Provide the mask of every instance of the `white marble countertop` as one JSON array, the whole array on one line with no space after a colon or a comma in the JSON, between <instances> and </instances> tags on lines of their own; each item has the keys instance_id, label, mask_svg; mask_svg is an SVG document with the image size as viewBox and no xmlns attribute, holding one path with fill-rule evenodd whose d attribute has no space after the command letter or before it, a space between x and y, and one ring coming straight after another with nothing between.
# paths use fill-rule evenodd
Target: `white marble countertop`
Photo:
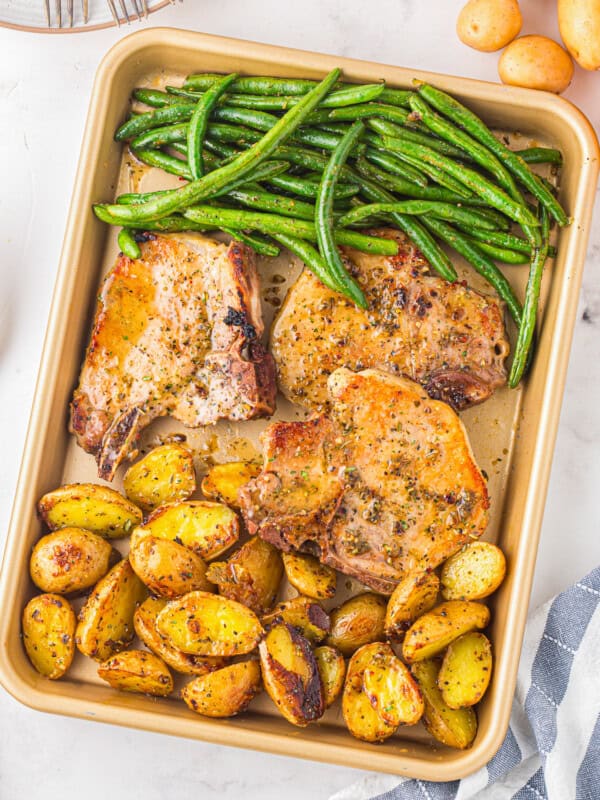
<instances>
[{"instance_id":1,"label":"white marble countertop","mask_svg":"<svg viewBox=\"0 0 600 800\"><path fill-rule=\"evenodd\" d=\"M92 81L97 65L108 47L136 27L67 36L43 36L0 29L0 407L0 543L7 527ZM267 800L323 799L364 774L357 771L171 738L37 713L22 706L0 689L0 800L64 798L151 800L194 797L204 800L244 798ZM189 0L153 15L147 24L173 26L496 81L496 54L480 54L461 45L453 31L461 0L305 0L297 4L273 0ZM592 233L545 518L532 602L540 603L600 562L599 512L595 497L600 483L600 209L598 205ZM600 131L600 75L576 70L575 81L566 96L580 106ZM525 32L556 35L553 3L525 3Z\"/></svg>"}]
</instances>

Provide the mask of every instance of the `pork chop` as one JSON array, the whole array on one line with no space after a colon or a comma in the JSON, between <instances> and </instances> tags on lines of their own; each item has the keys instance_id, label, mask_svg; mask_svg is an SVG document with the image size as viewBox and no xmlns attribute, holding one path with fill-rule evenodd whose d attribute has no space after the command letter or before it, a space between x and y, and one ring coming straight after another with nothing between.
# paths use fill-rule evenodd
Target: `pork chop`
<instances>
[{"instance_id":1,"label":"pork chop","mask_svg":"<svg viewBox=\"0 0 600 800\"><path fill-rule=\"evenodd\" d=\"M433 569L469 541L478 538L486 528L489 503L485 481L474 460L465 430L458 416L448 404L430 398L418 383L373 369L355 373L341 367L328 378L329 412L304 421L274 422L263 433L264 457L263 472L240 491L242 510L248 529L285 551L296 550L312 553L325 563L388 595L407 572Z\"/></svg>"},{"instance_id":2,"label":"pork chop","mask_svg":"<svg viewBox=\"0 0 600 800\"><path fill-rule=\"evenodd\" d=\"M150 236L141 246L141 258L133 261L121 253L103 283L88 349L71 406L70 428L85 451L95 454L101 479L111 480L119 463L134 449L139 432L155 418L168 414L191 427L211 424L220 419L245 420L274 413L276 386L273 360L260 342L264 329L261 312L258 279L253 251L237 241L227 245L199 235Z\"/></svg>"},{"instance_id":3,"label":"pork chop","mask_svg":"<svg viewBox=\"0 0 600 800\"><path fill-rule=\"evenodd\" d=\"M385 229L374 232L398 242L400 252L392 257L365 254L349 248L342 248L347 266L364 291L368 304L366 312L326 287L306 268L289 291L272 329L271 348L277 367L279 387L288 399L310 409L321 409L327 401L327 377L337 368L342 366L355 370L375 367L408 377L422 384L432 397L445 400L458 410L487 399L495 389L506 382L505 360L510 350L503 322L504 305L495 297L477 292L464 283L450 283L430 273L429 264L413 243L397 230Z\"/></svg>"}]
</instances>

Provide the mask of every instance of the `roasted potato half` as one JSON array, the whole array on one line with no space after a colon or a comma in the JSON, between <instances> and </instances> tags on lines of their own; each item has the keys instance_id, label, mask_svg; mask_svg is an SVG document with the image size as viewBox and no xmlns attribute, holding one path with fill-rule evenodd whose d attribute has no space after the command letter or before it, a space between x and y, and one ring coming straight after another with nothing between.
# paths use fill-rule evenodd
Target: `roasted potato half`
<instances>
[{"instance_id":1,"label":"roasted potato half","mask_svg":"<svg viewBox=\"0 0 600 800\"><path fill-rule=\"evenodd\" d=\"M78 649L84 654L100 661L104 661L127 646L134 636L133 618L136 608L145 598L147 593L146 588L134 572L128 559L124 559L114 566L108 574L99 581L80 612L75 636Z\"/></svg>"},{"instance_id":2,"label":"roasted potato half","mask_svg":"<svg viewBox=\"0 0 600 800\"><path fill-rule=\"evenodd\" d=\"M506 559L501 549L494 544L478 541L467 545L444 563L441 573L442 594L445 599L475 600L484 598L496 591L504 579L506 571Z\"/></svg>"},{"instance_id":3,"label":"roasted potato half","mask_svg":"<svg viewBox=\"0 0 600 800\"><path fill-rule=\"evenodd\" d=\"M324 640L330 630L331 625L329 616L319 604L310 598L299 596L279 603L272 612L263 616L262 621L264 627L268 629L274 624L285 622L298 629L311 644L316 644Z\"/></svg>"},{"instance_id":4,"label":"roasted potato half","mask_svg":"<svg viewBox=\"0 0 600 800\"><path fill-rule=\"evenodd\" d=\"M389 599L385 619L385 633L390 638L401 639L414 620L435 606L438 595L440 583L436 573L416 572L409 574L399 582Z\"/></svg>"},{"instance_id":5,"label":"roasted potato half","mask_svg":"<svg viewBox=\"0 0 600 800\"><path fill-rule=\"evenodd\" d=\"M69 668L74 658L76 617L71 605L66 599L55 594L48 593L37 596L31 599L23 611L22 622L23 643L30 661L39 673L52 680L60 679Z\"/></svg>"},{"instance_id":6,"label":"roasted potato half","mask_svg":"<svg viewBox=\"0 0 600 800\"><path fill-rule=\"evenodd\" d=\"M403 644L403 658L410 663L426 659L438 654L443 650L453 641L463 634L475 629L485 628L489 621L490 615L488 608L480 603L466 601L452 600L439 605L418 619L407 632Z\"/></svg>"},{"instance_id":7,"label":"roasted potato half","mask_svg":"<svg viewBox=\"0 0 600 800\"><path fill-rule=\"evenodd\" d=\"M152 536L147 536L138 540L135 547L129 551L129 559L136 574L153 593L172 599L196 590L210 591L214 588L206 577L207 567L205 563L195 552L173 541Z\"/></svg>"},{"instance_id":8,"label":"roasted potato half","mask_svg":"<svg viewBox=\"0 0 600 800\"><path fill-rule=\"evenodd\" d=\"M384 626L386 610L386 599L376 594L368 592L351 598L331 612L331 629L327 643L337 648L347 657L364 645L385 639Z\"/></svg>"},{"instance_id":9,"label":"roasted potato half","mask_svg":"<svg viewBox=\"0 0 600 800\"><path fill-rule=\"evenodd\" d=\"M263 632L260 622L252 611L234 600L201 591L194 591L179 599L169 602L157 617L157 626L160 633L165 636L172 645L186 653L204 656L233 656L249 653L255 648Z\"/></svg>"},{"instance_id":10,"label":"roasted potato half","mask_svg":"<svg viewBox=\"0 0 600 800\"><path fill-rule=\"evenodd\" d=\"M80 592L91 587L106 574L118 555L109 542L94 533L81 528L68 527L43 536L34 546L30 560L30 576L36 586L45 592L67 594Z\"/></svg>"},{"instance_id":11,"label":"roasted potato half","mask_svg":"<svg viewBox=\"0 0 600 800\"><path fill-rule=\"evenodd\" d=\"M204 501L184 501L164 506L153 512L145 523L134 530L131 540L132 549L146 535L175 541L189 548L202 558L206 560L214 559L234 544L239 536L239 521L236 514L225 505Z\"/></svg>"},{"instance_id":12,"label":"roasted potato half","mask_svg":"<svg viewBox=\"0 0 600 800\"><path fill-rule=\"evenodd\" d=\"M314 654L321 679L323 690L325 708L329 708L342 692L346 670L346 666L345 661L341 653L333 647L329 646L321 646L314 649Z\"/></svg>"},{"instance_id":13,"label":"roasted potato half","mask_svg":"<svg viewBox=\"0 0 600 800\"><path fill-rule=\"evenodd\" d=\"M38 512L51 530L68 527L83 528L110 539L123 537L129 534L134 527L142 522L142 513L139 508L113 489L102 485L86 483L65 485L44 495L38 503Z\"/></svg>"},{"instance_id":14,"label":"roasted potato half","mask_svg":"<svg viewBox=\"0 0 600 800\"><path fill-rule=\"evenodd\" d=\"M369 697L364 690L363 686L365 670L371 668L375 658L387 658L389 648L387 644L377 642L362 646L354 653L349 663L342 698L342 713L348 729L353 736L366 742L381 742L393 735L397 727L383 718L372 705Z\"/></svg>"},{"instance_id":15,"label":"roasted potato half","mask_svg":"<svg viewBox=\"0 0 600 800\"><path fill-rule=\"evenodd\" d=\"M146 694L156 696L168 696L173 690L173 679L165 663L153 653L140 650L129 650L111 657L99 666L98 675L112 687L124 691Z\"/></svg>"},{"instance_id":16,"label":"roasted potato half","mask_svg":"<svg viewBox=\"0 0 600 800\"><path fill-rule=\"evenodd\" d=\"M245 710L253 698L261 691L262 685L260 666L257 661L245 661L230 665L197 678L186 685L181 692L181 697L193 711L208 717L222 718L234 716Z\"/></svg>"},{"instance_id":17,"label":"roasted potato half","mask_svg":"<svg viewBox=\"0 0 600 800\"><path fill-rule=\"evenodd\" d=\"M271 628L267 635L259 644L260 661L265 689L284 717L292 724L303 727L322 716L325 709L324 694L316 659L306 638L301 635L296 628L286 623L278 623Z\"/></svg>"},{"instance_id":18,"label":"roasted potato half","mask_svg":"<svg viewBox=\"0 0 600 800\"><path fill-rule=\"evenodd\" d=\"M263 614L273 606L283 574L283 567L280 553L274 546L258 537L253 537L234 553L226 562L211 562L207 574L208 580L217 585L221 595L237 601L249 607L257 614Z\"/></svg>"},{"instance_id":19,"label":"roasted potato half","mask_svg":"<svg viewBox=\"0 0 600 800\"><path fill-rule=\"evenodd\" d=\"M224 503L239 509L238 494L239 489L252 479L258 476L262 468L260 463L239 461L215 465L209 471L202 481L201 485L202 493L209 499Z\"/></svg>"},{"instance_id":20,"label":"roasted potato half","mask_svg":"<svg viewBox=\"0 0 600 800\"><path fill-rule=\"evenodd\" d=\"M423 714L424 706L422 696L417 684L406 665L398 658L388 643L375 650L370 661L363 674L363 689L372 706L383 720L396 728L400 725L415 725Z\"/></svg>"},{"instance_id":21,"label":"roasted potato half","mask_svg":"<svg viewBox=\"0 0 600 800\"><path fill-rule=\"evenodd\" d=\"M288 581L301 594L317 600L330 598L334 596L336 591L337 575L334 569L319 562L317 558L309 554L295 553L282 553L283 563Z\"/></svg>"},{"instance_id":22,"label":"roasted potato half","mask_svg":"<svg viewBox=\"0 0 600 800\"><path fill-rule=\"evenodd\" d=\"M146 512L150 511L162 505L188 499L196 490L196 479L192 454L186 447L176 443L171 443L155 447L127 470L123 480L124 492L131 501Z\"/></svg>"},{"instance_id":23,"label":"roasted potato half","mask_svg":"<svg viewBox=\"0 0 600 800\"><path fill-rule=\"evenodd\" d=\"M477 732L477 719L473 709L467 708L456 710L452 709L444 702L442 694L437 684L439 668L439 661L427 659L413 664L411 670L418 683L422 693L424 704L423 724L432 736L445 745L460 749L465 749L471 745Z\"/></svg>"},{"instance_id":24,"label":"roasted potato half","mask_svg":"<svg viewBox=\"0 0 600 800\"><path fill-rule=\"evenodd\" d=\"M226 666L228 662L226 658L218 657L202 657L185 653L171 645L167 639L159 632L156 624L157 616L169 602L165 598L153 597L148 597L136 610L134 616L134 628L137 635L140 639L154 654L158 656L172 669L183 674L198 675L203 675Z\"/></svg>"},{"instance_id":25,"label":"roasted potato half","mask_svg":"<svg viewBox=\"0 0 600 800\"><path fill-rule=\"evenodd\" d=\"M476 632L470 632L460 637L450 644L445 654L438 678L438 685L441 691L444 701L450 708L455 709L472 706L479 702L488 688L492 672L492 651L490 642L484 634Z\"/></svg>"}]
</instances>

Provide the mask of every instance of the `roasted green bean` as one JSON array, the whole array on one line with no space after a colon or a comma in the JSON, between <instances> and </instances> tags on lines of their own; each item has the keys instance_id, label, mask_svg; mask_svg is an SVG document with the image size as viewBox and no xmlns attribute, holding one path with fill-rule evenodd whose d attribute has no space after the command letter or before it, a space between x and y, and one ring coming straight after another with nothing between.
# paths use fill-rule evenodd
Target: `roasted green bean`
<instances>
[{"instance_id":1,"label":"roasted green bean","mask_svg":"<svg viewBox=\"0 0 600 800\"><path fill-rule=\"evenodd\" d=\"M199 99L189 124L187 134L187 152L189 168L193 179L200 179L204 172L204 167L202 153L204 140L208 126L209 117L218 100L237 77L236 72L222 78L210 87Z\"/></svg>"}]
</instances>

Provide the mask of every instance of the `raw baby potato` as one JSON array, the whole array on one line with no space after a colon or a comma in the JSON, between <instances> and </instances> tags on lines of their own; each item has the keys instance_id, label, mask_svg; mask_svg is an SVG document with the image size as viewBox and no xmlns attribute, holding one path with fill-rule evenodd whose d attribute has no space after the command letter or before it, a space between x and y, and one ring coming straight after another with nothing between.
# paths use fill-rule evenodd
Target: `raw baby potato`
<instances>
[{"instance_id":1,"label":"raw baby potato","mask_svg":"<svg viewBox=\"0 0 600 800\"><path fill-rule=\"evenodd\" d=\"M116 553L110 543L96 534L81 528L67 527L42 537L34 546L30 560L30 575L36 586L45 592L68 594L82 591L91 587L107 573Z\"/></svg>"},{"instance_id":2,"label":"raw baby potato","mask_svg":"<svg viewBox=\"0 0 600 800\"><path fill-rule=\"evenodd\" d=\"M317 662L309 643L294 627L286 623L280 623L273 626L259 646L260 661L265 689L284 717L292 724L303 727L322 716L325 709L324 694Z\"/></svg>"},{"instance_id":3,"label":"raw baby potato","mask_svg":"<svg viewBox=\"0 0 600 800\"><path fill-rule=\"evenodd\" d=\"M281 622L285 622L298 629L300 633L314 645L324 640L331 628L331 624L329 616L319 604L310 598L299 596L279 603L272 612L263 616L262 621L264 627L268 629L274 624Z\"/></svg>"},{"instance_id":4,"label":"raw baby potato","mask_svg":"<svg viewBox=\"0 0 600 800\"><path fill-rule=\"evenodd\" d=\"M51 530L67 527L74 527L87 529L109 539L125 537L134 527L142 522L142 512L138 507L111 488L95 484L84 483L65 485L44 495L38 503L38 512Z\"/></svg>"},{"instance_id":5,"label":"raw baby potato","mask_svg":"<svg viewBox=\"0 0 600 800\"><path fill-rule=\"evenodd\" d=\"M361 646L384 639L384 625L386 610L386 600L382 597L373 593L368 592L351 598L331 612L331 629L327 643L339 649L345 656L349 656Z\"/></svg>"},{"instance_id":6,"label":"raw baby potato","mask_svg":"<svg viewBox=\"0 0 600 800\"><path fill-rule=\"evenodd\" d=\"M453 641L463 634L475 629L485 628L489 621L490 615L488 608L481 603L455 600L451 600L441 604L419 618L407 632L403 644L403 657L409 663L427 659L441 652Z\"/></svg>"},{"instance_id":7,"label":"raw baby potato","mask_svg":"<svg viewBox=\"0 0 600 800\"><path fill-rule=\"evenodd\" d=\"M511 85L560 93L568 87L572 79L574 67L570 55L556 42L544 36L531 35L517 38L502 53L498 65L499 75L503 83Z\"/></svg>"},{"instance_id":8,"label":"raw baby potato","mask_svg":"<svg viewBox=\"0 0 600 800\"><path fill-rule=\"evenodd\" d=\"M218 501L237 508L239 507L238 498L238 490L253 478L257 477L262 468L259 463L239 461L216 465L212 467L202 481L201 486L202 492L208 499Z\"/></svg>"},{"instance_id":9,"label":"raw baby potato","mask_svg":"<svg viewBox=\"0 0 600 800\"><path fill-rule=\"evenodd\" d=\"M235 543L239 536L239 522L235 513L225 505L204 501L184 501L161 507L151 514L146 522L135 529L131 538L131 545L133 549L144 536L153 536L165 539L174 540L192 550L203 559L209 560L217 557Z\"/></svg>"},{"instance_id":10,"label":"raw baby potato","mask_svg":"<svg viewBox=\"0 0 600 800\"><path fill-rule=\"evenodd\" d=\"M445 654L438 678L438 685L441 691L444 701L449 707L454 709L472 706L479 702L487 690L492 675L492 654L491 645L484 633L470 632L460 637L450 644Z\"/></svg>"},{"instance_id":11,"label":"raw baby potato","mask_svg":"<svg viewBox=\"0 0 600 800\"><path fill-rule=\"evenodd\" d=\"M558 18L560 33L564 43L572 56L585 70L600 70L600 0L558 0Z\"/></svg>"},{"instance_id":12,"label":"raw baby potato","mask_svg":"<svg viewBox=\"0 0 600 800\"><path fill-rule=\"evenodd\" d=\"M415 572L409 574L399 582L389 599L385 619L385 632L388 637L397 639L401 638L414 620L432 608L436 604L440 583L436 573Z\"/></svg>"},{"instance_id":13,"label":"raw baby potato","mask_svg":"<svg viewBox=\"0 0 600 800\"><path fill-rule=\"evenodd\" d=\"M136 609L134 616L134 628L136 634L149 650L159 657L172 669L182 674L203 675L227 665L227 659L220 657L202 657L184 653L173 646L158 630L156 623L157 616L169 602L165 598L149 597Z\"/></svg>"},{"instance_id":14,"label":"raw baby potato","mask_svg":"<svg viewBox=\"0 0 600 800\"><path fill-rule=\"evenodd\" d=\"M108 574L100 580L87 600L79 615L79 622L76 629L76 644L80 652L99 661L104 661L127 647L134 635L133 619L136 608L146 597L146 588L135 574L128 559L124 559L114 566Z\"/></svg>"},{"instance_id":15,"label":"raw baby potato","mask_svg":"<svg viewBox=\"0 0 600 800\"><path fill-rule=\"evenodd\" d=\"M457 20L457 34L463 43L477 50L488 52L496 51L504 47L518 35L522 26L522 17L517 0L469 0L462 9Z\"/></svg>"},{"instance_id":16,"label":"raw baby potato","mask_svg":"<svg viewBox=\"0 0 600 800\"><path fill-rule=\"evenodd\" d=\"M252 537L225 562L211 562L207 574L207 579L218 586L220 594L244 604L258 614L263 614L273 606L283 574L283 567L280 552L269 543L257 537Z\"/></svg>"},{"instance_id":17,"label":"raw baby potato","mask_svg":"<svg viewBox=\"0 0 600 800\"><path fill-rule=\"evenodd\" d=\"M495 592L504 579L506 571L506 559L501 549L494 544L479 541L467 545L444 563L441 573L442 594L445 599L475 600L484 598Z\"/></svg>"},{"instance_id":18,"label":"raw baby potato","mask_svg":"<svg viewBox=\"0 0 600 800\"><path fill-rule=\"evenodd\" d=\"M184 687L181 692L181 697L192 710L205 716L217 718L222 718L234 716L245 710L253 698L261 691L262 685L260 666L257 661L246 661L230 665L204 675L193 680Z\"/></svg>"},{"instance_id":19,"label":"raw baby potato","mask_svg":"<svg viewBox=\"0 0 600 800\"><path fill-rule=\"evenodd\" d=\"M191 452L182 445L174 443L159 446L155 448L128 469L124 477L123 486L126 496L134 503L146 512L165 504L185 500L193 494L196 488L196 479Z\"/></svg>"},{"instance_id":20,"label":"raw baby potato","mask_svg":"<svg viewBox=\"0 0 600 800\"><path fill-rule=\"evenodd\" d=\"M61 678L69 668L73 660L75 649L74 634L75 636L76 619L73 609L66 599L55 594L42 594L31 599L23 611L22 622L23 643L28 656L35 669L42 675L53 680Z\"/></svg>"},{"instance_id":21,"label":"raw baby potato","mask_svg":"<svg viewBox=\"0 0 600 800\"><path fill-rule=\"evenodd\" d=\"M445 703L437 682L438 680L439 662L435 660L425 660L414 664L411 669L420 687L424 702L424 712L422 720L425 727L433 737L445 745L460 749L466 749L473 743L477 730L477 718L472 708L452 709Z\"/></svg>"},{"instance_id":22,"label":"raw baby potato","mask_svg":"<svg viewBox=\"0 0 600 800\"><path fill-rule=\"evenodd\" d=\"M323 690L325 708L329 708L342 692L346 670L345 661L341 653L334 648L329 646L321 646L314 649L314 654L321 679Z\"/></svg>"},{"instance_id":23,"label":"raw baby potato","mask_svg":"<svg viewBox=\"0 0 600 800\"><path fill-rule=\"evenodd\" d=\"M160 633L165 636L172 645L186 653L203 656L234 656L249 653L255 648L263 632L260 622L254 613L242 604L230 599L201 591L194 591L179 599L169 602L157 616L157 626Z\"/></svg>"},{"instance_id":24,"label":"raw baby potato","mask_svg":"<svg viewBox=\"0 0 600 800\"><path fill-rule=\"evenodd\" d=\"M357 738L369 742L381 742L393 735L397 727L381 717L373 706L369 697L363 687L364 676L365 670L371 668L375 657L386 658L388 653L389 645L378 642L360 647L349 661L342 699L342 711L345 722L351 734Z\"/></svg>"},{"instance_id":25,"label":"raw baby potato","mask_svg":"<svg viewBox=\"0 0 600 800\"><path fill-rule=\"evenodd\" d=\"M372 706L383 720L396 728L401 724L408 725L414 725L419 721L423 713L424 707L423 702L419 688L406 665L397 657L389 645L383 644L373 655L369 666L365 668L363 675L363 690L367 696Z\"/></svg>"},{"instance_id":26,"label":"raw baby potato","mask_svg":"<svg viewBox=\"0 0 600 800\"><path fill-rule=\"evenodd\" d=\"M203 560L191 550L173 541L152 536L148 536L140 539L129 554L129 559L136 574L153 593L170 599L182 596L193 590L211 591L213 587L206 577L207 567Z\"/></svg>"},{"instance_id":27,"label":"raw baby potato","mask_svg":"<svg viewBox=\"0 0 600 800\"><path fill-rule=\"evenodd\" d=\"M301 594L317 600L330 598L335 595L337 578L335 570L328 566L320 563L313 555L298 553L283 553L282 557L286 575L290 584Z\"/></svg>"},{"instance_id":28,"label":"raw baby potato","mask_svg":"<svg viewBox=\"0 0 600 800\"><path fill-rule=\"evenodd\" d=\"M152 653L140 650L128 650L110 658L99 666L98 675L112 687L124 691L146 694L156 696L168 696L173 690L173 679L166 665L162 660Z\"/></svg>"}]
</instances>

